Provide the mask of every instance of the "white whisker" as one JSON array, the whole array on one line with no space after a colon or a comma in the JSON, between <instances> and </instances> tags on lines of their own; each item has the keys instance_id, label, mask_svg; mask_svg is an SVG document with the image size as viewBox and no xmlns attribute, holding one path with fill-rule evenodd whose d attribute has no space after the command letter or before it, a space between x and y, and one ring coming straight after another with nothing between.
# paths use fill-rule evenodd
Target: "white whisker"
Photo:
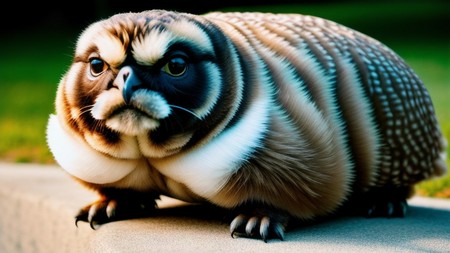
<instances>
[{"instance_id":1,"label":"white whisker","mask_svg":"<svg viewBox=\"0 0 450 253\"><path fill-rule=\"evenodd\" d=\"M85 106L81 108L80 109L80 113L78 114L78 118L79 117L85 113L90 112L94 106L95 105L89 105Z\"/></svg>"},{"instance_id":2,"label":"white whisker","mask_svg":"<svg viewBox=\"0 0 450 253\"><path fill-rule=\"evenodd\" d=\"M169 105L170 107L179 109L191 114L192 115L196 117L197 119L201 120L201 118L196 114L192 111L182 107L174 105Z\"/></svg>"}]
</instances>

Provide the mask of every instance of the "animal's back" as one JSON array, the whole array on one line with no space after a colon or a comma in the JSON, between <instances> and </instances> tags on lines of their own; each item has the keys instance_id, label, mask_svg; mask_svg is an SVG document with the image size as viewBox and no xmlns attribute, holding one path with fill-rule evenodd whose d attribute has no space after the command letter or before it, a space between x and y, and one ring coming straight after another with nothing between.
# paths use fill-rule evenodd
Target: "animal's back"
<instances>
[{"instance_id":1,"label":"animal's back","mask_svg":"<svg viewBox=\"0 0 450 253\"><path fill-rule=\"evenodd\" d=\"M337 128L337 134L343 137L347 152L350 156L352 167L357 171L354 183L359 188L391 186L409 186L428 178L443 175L446 170L444 155L446 144L438 123L431 99L425 86L415 72L397 54L380 42L359 32L331 21L316 17L292 14L234 13L211 13L206 16L218 24L244 52L246 47L251 48L260 56L259 60L268 68L274 78L273 85L282 92L282 86L289 82L281 79L292 78L299 93L303 93ZM294 72L276 73L277 68L271 68L271 64L288 65L281 67ZM293 106L286 101L285 107Z\"/></svg>"}]
</instances>

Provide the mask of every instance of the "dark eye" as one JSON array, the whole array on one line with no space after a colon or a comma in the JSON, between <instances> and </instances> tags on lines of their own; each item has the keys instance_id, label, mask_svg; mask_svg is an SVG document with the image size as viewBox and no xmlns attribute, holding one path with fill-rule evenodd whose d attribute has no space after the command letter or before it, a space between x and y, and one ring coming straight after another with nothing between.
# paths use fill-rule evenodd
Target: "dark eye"
<instances>
[{"instance_id":1,"label":"dark eye","mask_svg":"<svg viewBox=\"0 0 450 253\"><path fill-rule=\"evenodd\" d=\"M101 74L106 70L108 69L108 66L102 59L98 58L93 58L91 59L90 60L90 73L95 77L99 76Z\"/></svg>"},{"instance_id":2,"label":"dark eye","mask_svg":"<svg viewBox=\"0 0 450 253\"><path fill-rule=\"evenodd\" d=\"M177 56L170 59L169 60L163 67L162 70L172 76L177 77L182 75L186 72L188 64L187 63L184 57Z\"/></svg>"}]
</instances>

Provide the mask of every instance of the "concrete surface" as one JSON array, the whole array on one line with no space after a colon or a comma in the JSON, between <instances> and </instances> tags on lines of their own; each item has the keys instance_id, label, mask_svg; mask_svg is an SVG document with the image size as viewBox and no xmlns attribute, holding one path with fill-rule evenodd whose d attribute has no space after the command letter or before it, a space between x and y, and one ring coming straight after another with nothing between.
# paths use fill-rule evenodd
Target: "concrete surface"
<instances>
[{"instance_id":1,"label":"concrete surface","mask_svg":"<svg viewBox=\"0 0 450 253\"><path fill-rule=\"evenodd\" d=\"M78 209L96 199L96 195L84 189L63 172L59 167L28 164L16 164L0 163L0 253L11 253L22 252L26 253L115 252L284 252L444 252L450 252L450 200L415 197L409 201L410 207L406 218L380 218L368 219L360 217L345 217L312 225L300 227L287 233L284 241L272 240L266 243L259 240L243 238L231 238L227 224L221 222L222 214L213 213L212 209L196 205L186 205L173 199L165 198L159 203L163 209L156 215L148 218L116 222L103 225L96 230L92 230L87 223L79 222L78 229L74 223L74 215Z\"/></svg>"}]
</instances>

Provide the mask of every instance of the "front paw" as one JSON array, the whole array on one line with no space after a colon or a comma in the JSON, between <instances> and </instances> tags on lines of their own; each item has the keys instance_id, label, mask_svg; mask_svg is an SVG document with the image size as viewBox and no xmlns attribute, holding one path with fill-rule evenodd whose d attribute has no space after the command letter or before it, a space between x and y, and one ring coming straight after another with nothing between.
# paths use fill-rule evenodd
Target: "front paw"
<instances>
[{"instance_id":1,"label":"front paw","mask_svg":"<svg viewBox=\"0 0 450 253\"><path fill-rule=\"evenodd\" d=\"M266 242L270 239L274 238L277 239L284 240L284 234L290 218L290 216L282 211L266 207L256 207L250 211L247 207L242 210L241 214L237 215L232 221L230 225L230 229L231 235L234 239L234 235L252 238L259 238Z\"/></svg>"},{"instance_id":2,"label":"front paw","mask_svg":"<svg viewBox=\"0 0 450 253\"><path fill-rule=\"evenodd\" d=\"M150 198L144 201L135 199L111 198L103 198L95 202L82 208L75 217L75 224L77 225L79 221L85 221L89 223L92 229L95 229L98 225L114 221L146 217L152 214L153 210L156 208L156 204L155 200Z\"/></svg>"}]
</instances>

